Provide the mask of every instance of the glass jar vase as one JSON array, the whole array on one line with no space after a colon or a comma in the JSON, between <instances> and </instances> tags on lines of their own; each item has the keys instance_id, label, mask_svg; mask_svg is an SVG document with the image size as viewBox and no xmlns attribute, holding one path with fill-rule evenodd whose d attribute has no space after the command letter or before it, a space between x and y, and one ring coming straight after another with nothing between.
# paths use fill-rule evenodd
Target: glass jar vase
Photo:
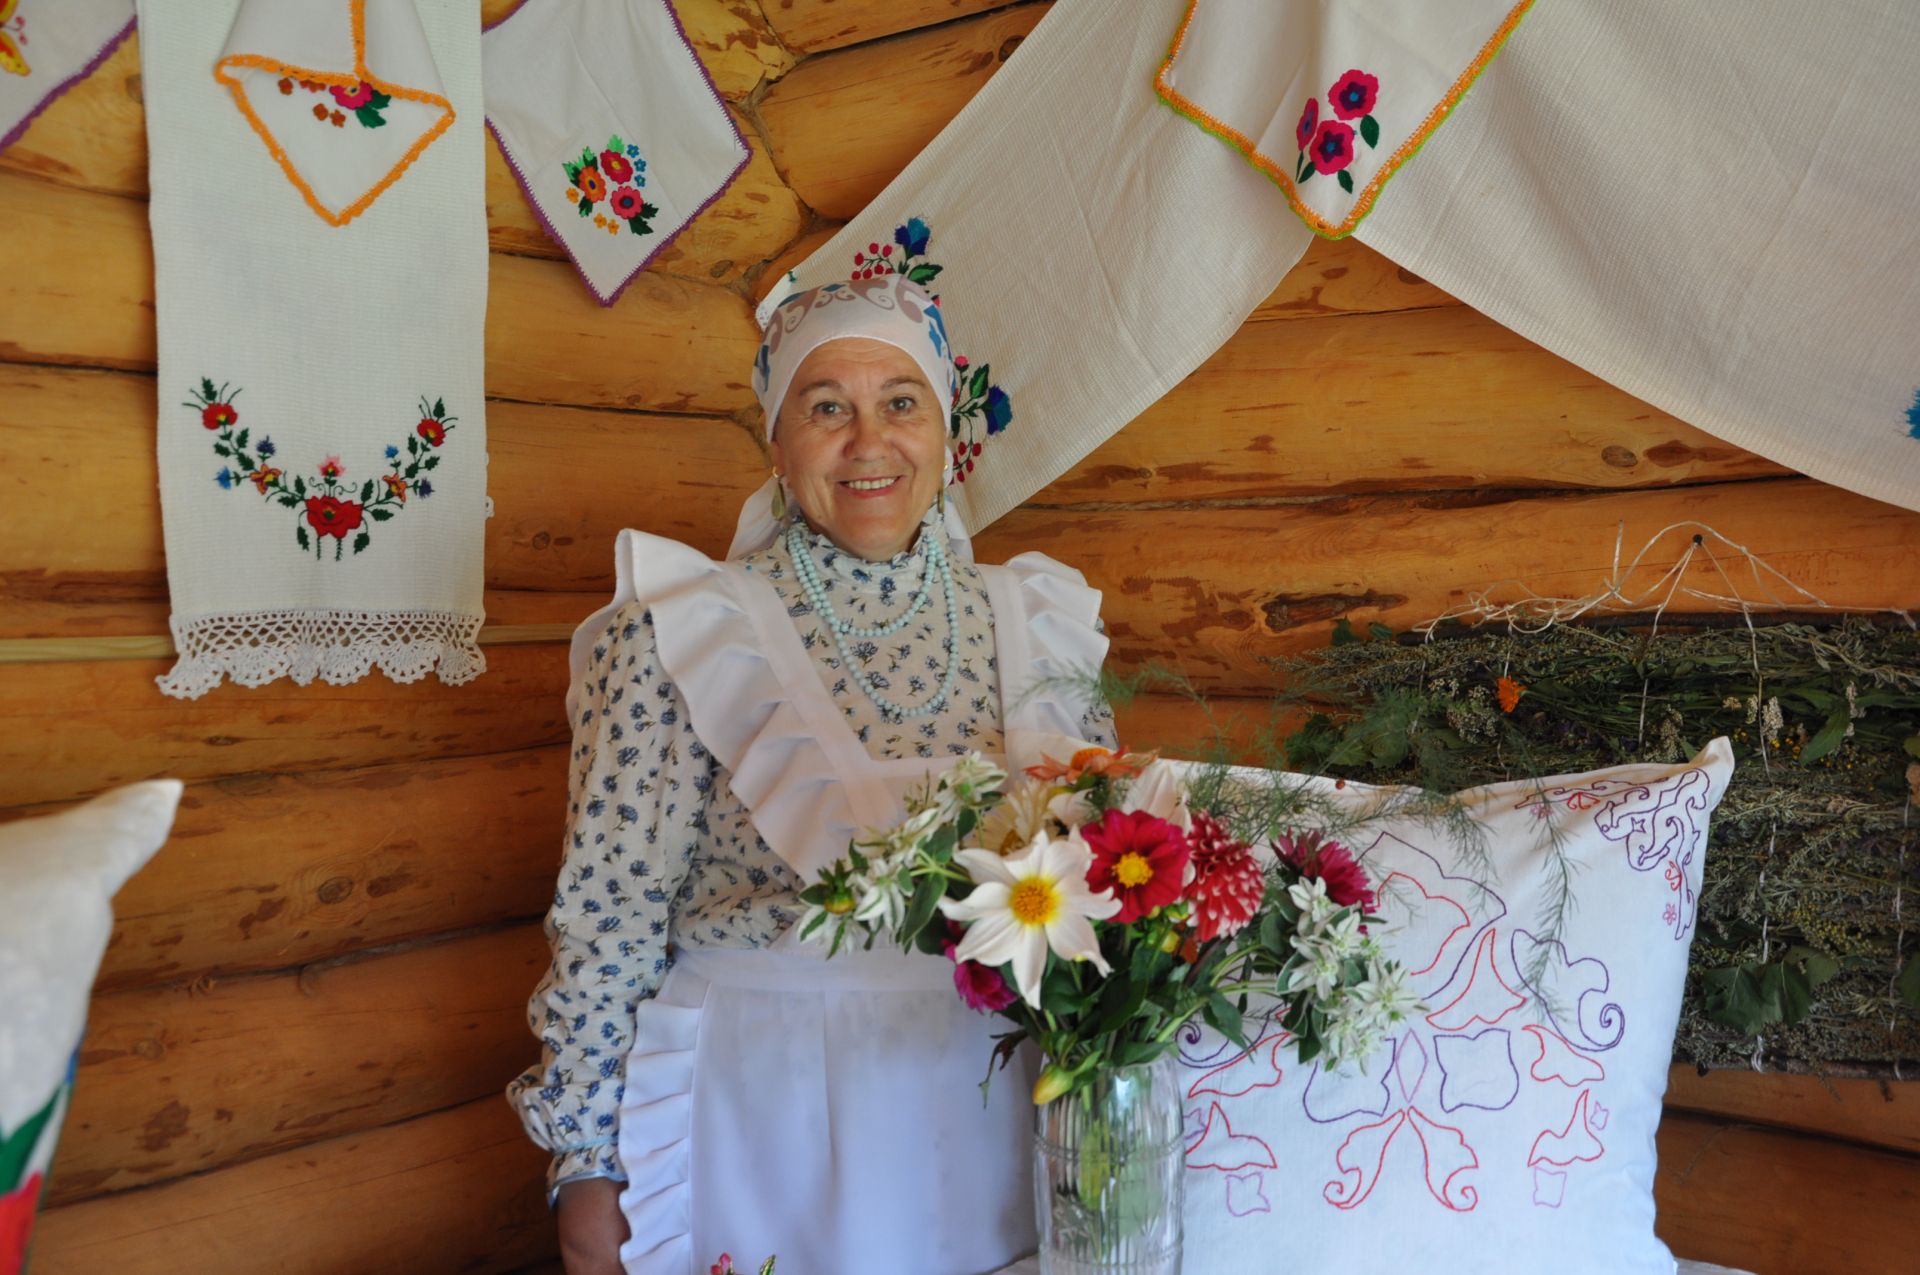
<instances>
[{"instance_id":1,"label":"glass jar vase","mask_svg":"<svg viewBox=\"0 0 1920 1275\"><path fill-rule=\"evenodd\" d=\"M1175 1275L1181 1270L1184 1157L1182 1092L1177 1059L1170 1053L1150 1063L1100 1070L1075 1091L1036 1108L1034 1156L1040 1270L1043 1275Z\"/></svg>"}]
</instances>

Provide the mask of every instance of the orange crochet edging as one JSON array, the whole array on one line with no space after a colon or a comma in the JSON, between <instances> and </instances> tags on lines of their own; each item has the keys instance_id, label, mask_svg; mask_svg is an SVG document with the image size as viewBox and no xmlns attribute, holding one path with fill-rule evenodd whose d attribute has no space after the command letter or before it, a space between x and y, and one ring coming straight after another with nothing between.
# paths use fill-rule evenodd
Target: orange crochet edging
<instances>
[{"instance_id":1,"label":"orange crochet edging","mask_svg":"<svg viewBox=\"0 0 1920 1275\"><path fill-rule=\"evenodd\" d=\"M298 188L308 206L331 226L342 226L363 212L413 164L426 148L450 127L457 116L450 102L443 96L384 82L371 76L365 57L364 0L350 0L354 70L352 75L300 67L249 54L238 54L220 59L213 70L216 80L228 87L242 113L292 183ZM355 202L337 213L326 208L249 102L239 79L227 73L228 67L243 67L344 87L366 82L390 97L441 107L446 113L410 147L392 169Z\"/></svg>"},{"instance_id":2,"label":"orange crochet edging","mask_svg":"<svg viewBox=\"0 0 1920 1275\"><path fill-rule=\"evenodd\" d=\"M1416 152L1451 111L1496 54L1532 5L1534 0L1520 0L1433 109L1362 190L1345 220L1334 225L1302 201L1290 172L1260 151L1257 142L1210 114L1172 87L1166 80L1201 1L1191 0L1154 82L1157 94L1166 104L1210 134L1240 151L1247 161L1281 187L1292 209L1316 234L1335 239L1351 235L1361 220L1369 213L1386 182Z\"/></svg>"}]
</instances>

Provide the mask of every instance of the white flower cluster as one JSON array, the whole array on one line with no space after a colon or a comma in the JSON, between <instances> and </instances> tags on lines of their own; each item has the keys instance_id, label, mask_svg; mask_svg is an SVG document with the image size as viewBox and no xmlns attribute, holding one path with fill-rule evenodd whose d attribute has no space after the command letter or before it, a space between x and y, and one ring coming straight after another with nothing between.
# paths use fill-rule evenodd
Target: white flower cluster
<instances>
[{"instance_id":1,"label":"white flower cluster","mask_svg":"<svg viewBox=\"0 0 1920 1275\"><path fill-rule=\"evenodd\" d=\"M1309 992L1325 1014L1327 1025L1325 1043L1333 1065L1356 1060L1364 1072L1367 1059L1380 1045L1389 1030L1425 1008L1407 982L1404 970L1386 957L1377 941L1362 931L1361 909L1342 906L1328 897L1323 879L1303 879L1290 886L1287 897L1299 912L1293 938L1294 956L1286 976L1285 992Z\"/></svg>"}]
</instances>

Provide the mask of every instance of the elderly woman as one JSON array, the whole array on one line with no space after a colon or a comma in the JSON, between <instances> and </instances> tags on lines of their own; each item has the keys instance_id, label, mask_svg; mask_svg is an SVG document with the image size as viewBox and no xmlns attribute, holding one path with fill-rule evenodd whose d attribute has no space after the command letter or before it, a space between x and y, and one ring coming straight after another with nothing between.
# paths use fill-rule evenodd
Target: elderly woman
<instances>
[{"instance_id":1,"label":"elderly woman","mask_svg":"<svg viewBox=\"0 0 1920 1275\"><path fill-rule=\"evenodd\" d=\"M508 1088L531 1138L554 1154L549 1178L568 1272L702 1275L720 1252L778 1258L795 1275L889 1271L957 1275L993 1270L1032 1249L1029 1074L997 1076L982 1104L993 1026L957 996L950 960L878 947L834 956L797 939L798 891L862 829L900 821L904 794L970 751L1017 762L1024 733L1057 731L1112 744L1111 718L1061 676L1100 663L1106 649L1095 593L1076 572L1034 552L997 567L974 564L964 527L943 498L952 463L948 427L956 374L940 311L922 287L894 276L826 285L788 298L774 310L754 366L774 475L745 505L727 562L641 531L619 536L615 601L580 626L573 643L571 812L562 871L547 925L555 959L528 1007L544 1058Z\"/></svg>"}]
</instances>

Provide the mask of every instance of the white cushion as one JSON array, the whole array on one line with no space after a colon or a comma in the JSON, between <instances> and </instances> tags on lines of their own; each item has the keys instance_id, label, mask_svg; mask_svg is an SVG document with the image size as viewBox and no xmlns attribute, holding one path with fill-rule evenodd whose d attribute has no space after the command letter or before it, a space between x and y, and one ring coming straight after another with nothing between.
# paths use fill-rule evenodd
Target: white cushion
<instances>
[{"instance_id":1,"label":"white cushion","mask_svg":"<svg viewBox=\"0 0 1920 1275\"><path fill-rule=\"evenodd\" d=\"M1383 944L1409 971L1431 1011L1359 1070L1333 1074L1298 1062L1272 1023L1249 1054L1197 1025L1181 1038L1188 1086L1187 1275L1242 1275L1260 1254L1291 1270L1333 1270L1363 1255L1368 1265L1478 1274L1522 1253L1550 1261L1556 1275L1674 1271L1674 1261L1654 1232L1655 1139L1692 939L1709 820L1734 769L1730 742L1718 737L1688 763L1628 765L1585 774L1497 784L1459 794L1485 832L1481 865L1458 853L1446 827L1395 816L1367 826L1351 845L1382 892ZM1310 780L1337 801L1363 810L1392 790ZM1556 942L1546 939L1563 861L1575 896ZM1559 831L1560 858L1552 852L1549 822Z\"/></svg>"},{"instance_id":2,"label":"white cushion","mask_svg":"<svg viewBox=\"0 0 1920 1275\"><path fill-rule=\"evenodd\" d=\"M183 789L178 780L157 780L125 786L59 813L0 824L0 1005L5 1007L5 1029L0 1031L0 1200L18 1195L28 1214L51 1159L92 986L112 926L111 897L165 842Z\"/></svg>"}]
</instances>

